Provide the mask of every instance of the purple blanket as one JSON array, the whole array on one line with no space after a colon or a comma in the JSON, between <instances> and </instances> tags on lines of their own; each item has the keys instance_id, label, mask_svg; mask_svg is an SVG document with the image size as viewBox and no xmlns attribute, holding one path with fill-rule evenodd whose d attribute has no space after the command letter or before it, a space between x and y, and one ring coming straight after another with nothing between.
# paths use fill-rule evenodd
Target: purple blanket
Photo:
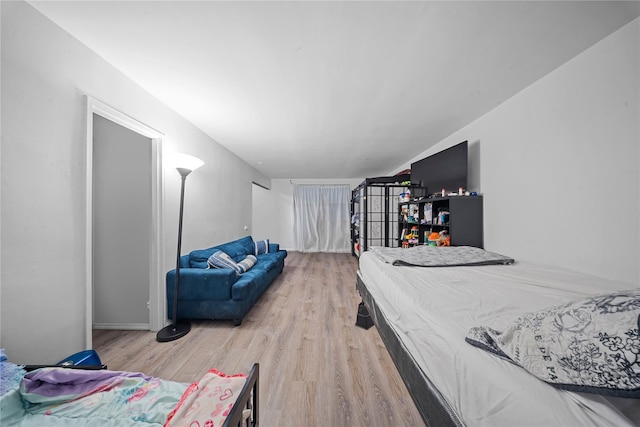
<instances>
[{"instance_id":1,"label":"purple blanket","mask_svg":"<svg viewBox=\"0 0 640 427\"><path fill-rule=\"evenodd\" d=\"M58 401L65 400L73 400L96 392L109 390L121 383L125 378L141 378L147 380L151 378L141 373L103 370L90 370L59 368L44 368L29 373L25 375L20 385L20 390L22 394L29 397L29 401L36 403L51 397L56 397Z\"/></svg>"}]
</instances>

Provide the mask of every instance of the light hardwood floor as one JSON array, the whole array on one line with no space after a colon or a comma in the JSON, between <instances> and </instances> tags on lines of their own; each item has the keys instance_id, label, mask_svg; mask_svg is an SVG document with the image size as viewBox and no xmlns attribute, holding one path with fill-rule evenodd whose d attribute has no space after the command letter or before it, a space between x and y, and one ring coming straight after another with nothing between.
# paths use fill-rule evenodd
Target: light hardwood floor
<instances>
[{"instance_id":1,"label":"light hardwood floor","mask_svg":"<svg viewBox=\"0 0 640 427\"><path fill-rule=\"evenodd\" d=\"M357 259L349 254L305 254L290 252L285 262L284 272L276 279L237 328L229 321L193 321L190 334L173 342L161 343L155 342L155 333L146 331L94 331L94 347L109 369L135 371L176 381L189 382L197 380L211 367L227 373L247 372L254 362L260 362L260 424L265 427L278 427L425 426L375 327L367 330L355 326L357 308L360 298L355 287Z\"/></svg>"}]
</instances>

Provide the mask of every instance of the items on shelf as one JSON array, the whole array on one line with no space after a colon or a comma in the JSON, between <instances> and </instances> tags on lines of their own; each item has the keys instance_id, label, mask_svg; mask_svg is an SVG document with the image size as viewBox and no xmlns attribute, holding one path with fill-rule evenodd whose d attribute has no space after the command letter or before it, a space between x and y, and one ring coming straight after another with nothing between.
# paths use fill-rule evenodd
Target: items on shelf
<instances>
[{"instance_id":1,"label":"items on shelf","mask_svg":"<svg viewBox=\"0 0 640 427\"><path fill-rule=\"evenodd\" d=\"M401 202L407 202L409 201L411 197L411 193L409 189L405 189L404 192L400 193L399 198Z\"/></svg>"},{"instance_id":2,"label":"items on shelf","mask_svg":"<svg viewBox=\"0 0 640 427\"><path fill-rule=\"evenodd\" d=\"M483 233L482 196L469 197L461 196L457 196L412 198L409 202L399 202L397 219L399 223L397 233L398 244L407 247L417 244L428 245L432 239L437 246L439 240L440 245L468 246L483 247ZM412 239L415 232L411 231L414 226L418 227L416 240ZM438 233L433 238L429 239L430 233Z\"/></svg>"},{"instance_id":3,"label":"items on shelf","mask_svg":"<svg viewBox=\"0 0 640 427\"><path fill-rule=\"evenodd\" d=\"M437 224L440 225L445 225L449 223L449 212L443 209L440 209L438 213L437 220Z\"/></svg>"},{"instance_id":4,"label":"items on shelf","mask_svg":"<svg viewBox=\"0 0 640 427\"><path fill-rule=\"evenodd\" d=\"M423 223L426 224L432 224L433 220L433 207L432 203L426 203L424 207Z\"/></svg>"},{"instance_id":5,"label":"items on shelf","mask_svg":"<svg viewBox=\"0 0 640 427\"><path fill-rule=\"evenodd\" d=\"M413 198L426 196L426 189L412 184L408 174L388 177L367 178L352 191L351 209L352 221L351 225L352 255L359 256L362 252L367 251L370 246L397 247L403 242L398 238L403 227L399 225L399 218L406 224L420 224L420 207L416 202L414 209L410 210L408 206L398 204L403 201L410 202Z\"/></svg>"},{"instance_id":6,"label":"items on shelf","mask_svg":"<svg viewBox=\"0 0 640 427\"><path fill-rule=\"evenodd\" d=\"M408 222L411 223L419 223L419 206L416 204L411 204L409 205L408 214Z\"/></svg>"},{"instance_id":7,"label":"items on shelf","mask_svg":"<svg viewBox=\"0 0 640 427\"><path fill-rule=\"evenodd\" d=\"M419 230L418 226L413 226L410 230L404 229L402 231L402 247L406 248L412 246L419 245Z\"/></svg>"},{"instance_id":8,"label":"items on shelf","mask_svg":"<svg viewBox=\"0 0 640 427\"><path fill-rule=\"evenodd\" d=\"M413 226L411 229L411 233L407 236L407 240L410 246L411 245L415 245L419 243L419 230L417 226Z\"/></svg>"},{"instance_id":9,"label":"items on shelf","mask_svg":"<svg viewBox=\"0 0 640 427\"><path fill-rule=\"evenodd\" d=\"M445 229L439 232L433 232L429 234L426 244L430 246L450 246L450 237Z\"/></svg>"},{"instance_id":10,"label":"items on shelf","mask_svg":"<svg viewBox=\"0 0 640 427\"><path fill-rule=\"evenodd\" d=\"M352 215L351 223L355 226L358 227L359 225L359 212L357 212Z\"/></svg>"}]
</instances>

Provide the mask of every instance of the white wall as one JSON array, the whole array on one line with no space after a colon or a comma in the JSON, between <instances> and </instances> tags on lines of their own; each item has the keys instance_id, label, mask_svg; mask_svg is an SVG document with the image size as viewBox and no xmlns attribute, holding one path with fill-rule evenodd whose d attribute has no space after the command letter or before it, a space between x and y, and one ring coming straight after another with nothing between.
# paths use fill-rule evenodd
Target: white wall
<instances>
[{"instance_id":1,"label":"white wall","mask_svg":"<svg viewBox=\"0 0 640 427\"><path fill-rule=\"evenodd\" d=\"M259 239L269 238L273 243L279 243L282 249L292 250L295 248L293 232L293 184L337 185L342 184L349 185L352 190L365 179L361 179L297 179L293 180L283 179L272 179L271 184L271 190L266 190L255 186L253 205L253 237Z\"/></svg>"},{"instance_id":2,"label":"white wall","mask_svg":"<svg viewBox=\"0 0 640 427\"><path fill-rule=\"evenodd\" d=\"M490 112L395 170L402 170L412 162L464 140L471 142L470 189L484 192L484 240L487 249L507 254L521 260L560 266L622 281L640 287L640 110L639 102L640 50L640 18L636 20L577 56Z\"/></svg>"},{"instance_id":3,"label":"white wall","mask_svg":"<svg viewBox=\"0 0 640 427\"><path fill-rule=\"evenodd\" d=\"M164 151L182 151L202 158L206 164L188 177L186 189L182 253L245 235L243 226L251 223L251 197L253 180L269 188L269 179L228 151L153 97L98 56L24 2L1 2L1 74L2 168L1 172L2 268L1 344L12 361L26 363L54 363L70 354L84 349L85 275L85 125L84 97L87 93L166 135ZM176 171L164 171L165 243L164 270L172 269L175 261L180 180Z\"/></svg>"}]
</instances>

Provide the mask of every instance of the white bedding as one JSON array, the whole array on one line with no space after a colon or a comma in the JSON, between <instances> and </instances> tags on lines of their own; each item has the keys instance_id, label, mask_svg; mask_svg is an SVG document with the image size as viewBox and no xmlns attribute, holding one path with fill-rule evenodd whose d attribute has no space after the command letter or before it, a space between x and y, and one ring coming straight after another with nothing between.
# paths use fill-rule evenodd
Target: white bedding
<instances>
[{"instance_id":1,"label":"white bedding","mask_svg":"<svg viewBox=\"0 0 640 427\"><path fill-rule=\"evenodd\" d=\"M517 366L483 351L465 342L465 336L471 327L485 325L501 330L522 314L589 295L631 288L628 284L605 280L560 269L518 262L512 265L434 268L395 266L382 262L374 253L366 252L360 256L359 274L391 327L403 342L423 371L444 397L463 423L470 426L640 426L640 400L608 397L560 390L541 381Z\"/></svg>"}]
</instances>

